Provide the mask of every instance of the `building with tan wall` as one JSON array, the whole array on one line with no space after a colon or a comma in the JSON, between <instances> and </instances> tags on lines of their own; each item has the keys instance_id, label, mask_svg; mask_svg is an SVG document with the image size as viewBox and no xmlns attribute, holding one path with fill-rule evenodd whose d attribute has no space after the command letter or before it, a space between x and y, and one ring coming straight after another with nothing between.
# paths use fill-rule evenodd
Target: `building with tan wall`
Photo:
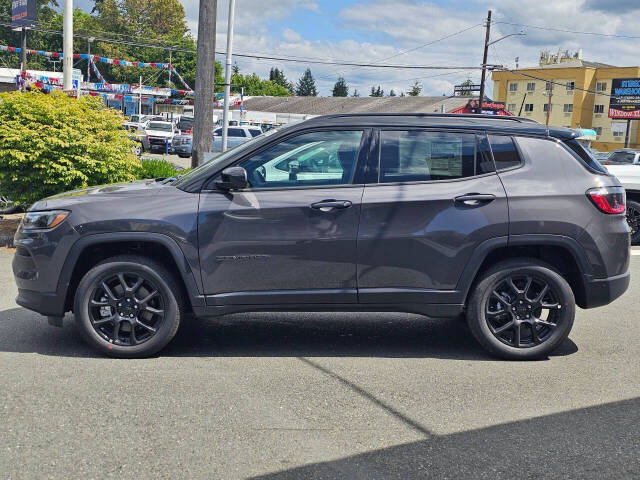
<instances>
[{"instance_id":1,"label":"building with tan wall","mask_svg":"<svg viewBox=\"0 0 640 480\"><path fill-rule=\"evenodd\" d=\"M539 67L519 69L515 71L496 71L491 74L494 83L493 100L505 103L507 109L514 114L530 118L544 124L548 121L549 125L591 129L595 130L597 135L592 147L602 151L609 151L624 147L627 120L609 119L608 114L612 80L616 78L640 78L640 67L617 67L600 63L584 61L579 53L573 56L557 54L557 56L542 52ZM640 148L640 121L631 121L629 133L629 148Z\"/></svg>"}]
</instances>

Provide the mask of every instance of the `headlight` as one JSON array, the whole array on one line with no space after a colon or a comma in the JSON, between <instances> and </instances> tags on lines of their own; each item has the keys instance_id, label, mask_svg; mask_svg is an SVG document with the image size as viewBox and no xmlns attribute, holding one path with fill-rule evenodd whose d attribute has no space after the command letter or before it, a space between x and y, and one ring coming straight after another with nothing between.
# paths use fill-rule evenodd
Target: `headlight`
<instances>
[{"instance_id":1,"label":"headlight","mask_svg":"<svg viewBox=\"0 0 640 480\"><path fill-rule=\"evenodd\" d=\"M51 210L53 211L30 212L25 214L22 221L22 225L24 229L48 229L53 228L63 222L69 214L70 212L62 210Z\"/></svg>"}]
</instances>

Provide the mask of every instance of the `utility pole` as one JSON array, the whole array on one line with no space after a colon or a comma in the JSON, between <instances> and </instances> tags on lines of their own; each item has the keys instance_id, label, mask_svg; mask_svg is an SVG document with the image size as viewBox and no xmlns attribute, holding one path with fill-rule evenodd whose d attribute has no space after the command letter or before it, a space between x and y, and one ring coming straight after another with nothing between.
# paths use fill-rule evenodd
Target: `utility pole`
<instances>
[{"instance_id":1,"label":"utility pole","mask_svg":"<svg viewBox=\"0 0 640 480\"><path fill-rule=\"evenodd\" d=\"M197 60L196 69L194 117L192 162L193 169L204 162L204 154L211 151L212 145L215 66L216 17L217 5L217 0L201 0L199 6L199 14L197 48Z\"/></svg>"},{"instance_id":2,"label":"utility pole","mask_svg":"<svg viewBox=\"0 0 640 480\"><path fill-rule=\"evenodd\" d=\"M21 84L24 91L24 80L27 68L27 31L26 27L22 27L21 32L21 81L20 86Z\"/></svg>"},{"instance_id":3,"label":"utility pole","mask_svg":"<svg viewBox=\"0 0 640 480\"><path fill-rule=\"evenodd\" d=\"M550 115L552 107L553 86L553 82L550 82L550 87L548 91L548 97L547 109L546 122L546 126L550 125L549 124L550 119Z\"/></svg>"},{"instance_id":4,"label":"utility pole","mask_svg":"<svg viewBox=\"0 0 640 480\"><path fill-rule=\"evenodd\" d=\"M169 48L169 64L168 83L168 87L171 88L172 74L172 50L173 49Z\"/></svg>"},{"instance_id":5,"label":"utility pole","mask_svg":"<svg viewBox=\"0 0 640 480\"><path fill-rule=\"evenodd\" d=\"M522 112L522 111L526 100L527 94L526 91L523 97L519 111L518 116L521 116Z\"/></svg>"},{"instance_id":6,"label":"utility pole","mask_svg":"<svg viewBox=\"0 0 640 480\"><path fill-rule=\"evenodd\" d=\"M628 148L629 144L629 137L631 124L631 120L629 119L627 119L626 129L625 136L625 141L624 148Z\"/></svg>"},{"instance_id":7,"label":"utility pole","mask_svg":"<svg viewBox=\"0 0 640 480\"><path fill-rule=\"evenodd\" d=\"M224 96L223 122L222 139L222 150L224 153L227 149L227 138L229 118L230 84L231 80L232 60L232 50L233 36L234 20L235 0L230 0L229 5L229 9L227 35L227 42L226 65L225 75Z\"/></svg>"},{"instance_id":8,"label":"utility pole","mask_svg":"<svg viewBox=\"0 0 640 480\"><path fill-rule=\"evenodd\" d=\"M142 113L142 107L141 109L142 103L142 76L140 76L139 79L139 90L138 109L138 115L141 115Z\"/></svg>"},{"instance_id":9,"label":"utility pole","mask_svg":"<svg viewBox=\"0 0 640 480\"><path fill-rule=\"evenodd\" d=\"M71 91L73 87L72 75L73 61L73 0L64 0L63 25L63 91Z\"/></svg>"},{"instance_id":10,"label":"utility pole","mask_svg":"<svg viewBox=\"0 0 640 480\"><path fill-rule=\"evenodd\" d=\"M476 113L481 114L482 112L482 106L484 98L485 86L485 82L487 63L488 50L489 44L490 35L491 17L492 13L489 9L486 24L486 33L485 38L483 59L482 66L481 80L479 96L479 104Z\"/></svg>"},{"instance_id":11,"label":"utility pole","mask_svg":"<svg viewBox=\"0 0 640 480\"><path fill-rule=\"evenodd\" d=\"M95 37L88 37L87 40L87 51L88 55L87 68L87 82L90 82L91 74L91 60L92 62L91 55L91 44L95 39Z\"/></svg>"}]
</instances>

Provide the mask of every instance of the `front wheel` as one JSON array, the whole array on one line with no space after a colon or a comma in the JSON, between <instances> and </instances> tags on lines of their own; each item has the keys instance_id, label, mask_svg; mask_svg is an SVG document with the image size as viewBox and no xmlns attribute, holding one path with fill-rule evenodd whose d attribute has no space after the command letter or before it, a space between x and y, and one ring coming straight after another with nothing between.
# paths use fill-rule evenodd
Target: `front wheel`
<instances>
[{"instance_id":1,"label":"front wheel","mask_svg":"<svg viewBox=\"0 0 640 480\"><path fill-rule=\"evenodd\" d=\"M483 274L472 293L467 310L467 319L471 332L483 347L493 354L506 359L526 360L544 358L559 346L568 337L573 324L575 313L575 301L573 293L567 281L550 266L532 259L503 261Z\"/></svg>"},{"instance_id":2,"label":"front wheel","mask_svg":"<svg viewBox=\"0 0 640 480\"><path fill-rule=\"evenodd\" d=\"M637 201L627 199L626 208L626 219L631 231L631 243L634 245L640 243L640 203L636 202Z\"/></svg>"},{"instance_id":3,"label":"front wheel","mask_svg":"<svg viewBox=\"0 0 640 480\"><path fill-rule=\"evenodd\" d=\"M81 279L76 292L74 311L77 325L84 338L98 350L111 356L127 358L145 357L155 354L167 345L175 335L179 327L183 305L180 288L173 275L162 266L145 257L124 255L107 259L94 267Z\"/></svg>"}]
</instances>

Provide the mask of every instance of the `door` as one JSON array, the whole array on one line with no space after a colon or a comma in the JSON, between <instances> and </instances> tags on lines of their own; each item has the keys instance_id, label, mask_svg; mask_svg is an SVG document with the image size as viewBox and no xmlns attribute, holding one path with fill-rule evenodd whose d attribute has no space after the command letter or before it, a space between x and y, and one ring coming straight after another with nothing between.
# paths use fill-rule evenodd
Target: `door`
<instances>
[{"instance_id":1,"label":"door","mask_svg":"<svg viewBox=\"0 0 640 480\"><path fill-rule=\"evenodd\" d=\"M367 184L364 190L358 242L358 274L359 300L363 303L460 303L460 295L457 290L463 271L477 248L488 239L502 238L506 245L508 230L508 211L505 191L497 175L485 135L466 132L418 130L387 130L379 133L378 183Z\"/></svg>"},{"instance_id":2,"label":"door","mask_svg":"<svg viewBox=\"0 0 640 480\"><path fill-rule=\"evenodd\" d=\"M358 162L364 135L362 130L308 132L291 136L277 142L237 164L245 168L250 187L242 191L203 191L200 198L198 235L202 278L208 303L213 305L238 304L357 303L356 268L357 231L363 187L352 183Z\"/></svg>"}]
</instances>

